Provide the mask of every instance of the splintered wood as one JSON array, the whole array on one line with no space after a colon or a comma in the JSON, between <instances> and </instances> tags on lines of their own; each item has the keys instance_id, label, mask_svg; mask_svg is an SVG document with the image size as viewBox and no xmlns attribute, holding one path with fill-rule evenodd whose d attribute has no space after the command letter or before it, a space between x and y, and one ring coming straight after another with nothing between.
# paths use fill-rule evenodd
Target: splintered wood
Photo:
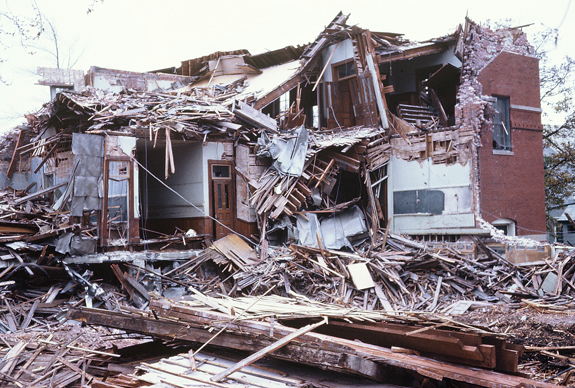
<instances>
[{"instance_id":1,"label":"splintered wood","mask_svg":"<svg viewBox=\"0 0 575 388\"><path fill-rule=\"evenodd\" d=\"M369 172L375 172L389 162L390 148L389 143L384 143L381 130L364 127L351 127L344 130L310 130L310 148L308 149L305 167L301 176L297 177L282 174L274 169L270 168L257 179L250 179L249 184L253 192L250 198L251 205L255 207L257 214L261 216L266 215L273 219L279 219L285 215L292 216L297 212L309 208L307 199L316 193L320 196L320 203L316 203L322 211L329 212L335 206L344 204L336 204L329 195L336 183L338 174L341 170L359 174L362 163L367 164ZM283 136L290 137L289 132Z\"/></svg>"},{"instance_id":2,"label":"splintered wood","mask_svg":"<svg viewBox=\"0 0 575 388\"><path fill-rule=\"evenodd\" d=\"M66 342L56 342L52 339L52 335L39 335L28 340L22 340L15 342L4 340L4 346L0 350L2 357L0 364L0 379L2 386L29 387L52 387L83 386L94 382L94 373L98 373L95 369L118 355L86 348L77 344L74 339Z\"/></svg>"},{"instance_id":3,"label":"splintered wood","mask_svg":"<svg viewBox=\"0 0 575 388\"><path fill-rule=\"evenodd\" d=\"M340 321L333 327L323 319L313 324L284 320L280 323L273 320L254 320L258 315L257 304L262 301L267 310L275 303L277 311L287 310L281 301L259 297L244 311L253 310L249 314L240 318L221 311L229 310L226 301L197 294L197 303L176 303L164 299L152 300L150 306L151 312L147 314L120 314L85 308L71 310L68 317L93 324L145 332L154 335L201 343L210 342L212 346L249 351L252 355L212 377L204 376L215 382L227 377L234 379L233 372L265 354L272 357L316 366L335 371L357 374L378 381L406 384L400 374L388 374L394 368L415 372L423 376L441 380L445 378L461 381L477 386L492 387L495 380L500 387L511 387L522 385L537 387L551 387L551 385L508 374L497 373L483 369L473 368L396 351L382 346L377 341L392 342L432 356L437 359L455 360L459 362L514 373L517 369L517 359L523 347L513 345L497 338L483 335L440 330L436 327L450 325L446 321L434 327L409 326L386 323L372 326L368 324L346 324ZM313 317L314 306L312 302L307 308ZM301 308L305 308L306 303L301 301ZM218 329L217 334L213 334L212 329ZM344 310L339 315L346 316Z\"/></svg>"}]
</instances>

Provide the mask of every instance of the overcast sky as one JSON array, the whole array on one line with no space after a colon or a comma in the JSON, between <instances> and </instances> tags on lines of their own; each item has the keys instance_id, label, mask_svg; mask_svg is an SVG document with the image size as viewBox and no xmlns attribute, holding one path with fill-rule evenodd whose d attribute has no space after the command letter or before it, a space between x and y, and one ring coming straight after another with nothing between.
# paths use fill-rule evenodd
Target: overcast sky
<instances>
[{"instance_id":1,"label":"overcast sky","mask_svg":"<svg viewBox=\"0 0 575 388\"><path fill-rule=\"evenodd\" d=\"M548 0L544 2L533 0L423 0L381 1L295 0L280 2L269 0L221 0L217 1L175 0L156 1L142 0L111 0L97 1L91 13L86 13L93 0L36 0L41 11L56 28L65 54L71 46L75 49L74 60L83 52L74 68L87 71L91 65L122 70L145 71L180 65L181 61L224 50L246 49L255 54L289 45L305 44L314 40L339 11L351 14L348 22L375 31L403 33L410 40L424 40L454 32L458 24L463 23L466 15L476 22L511 19L514 26L535 23L532 27L524 28L528 34L534 34L543 27L558 29L556 57L568 54L575 57L575 47L568 42L575 34L575 6L570 6L571 0ZM37 67L55 67L55 62L40 50L24 49L15 41L1 41L11 46L0 54L5 61L0 67L0 73L11 85L0 84L0 131L12 127L21 120L7 120L38 109L49 99L48 86L33 86L39 77L33 74ZM25 5L29 10L29 0L0 0L0 11L5 11L7 6L16 11ZM37 52L31 56L27 51Z\"/></svg>"}]
</instances>

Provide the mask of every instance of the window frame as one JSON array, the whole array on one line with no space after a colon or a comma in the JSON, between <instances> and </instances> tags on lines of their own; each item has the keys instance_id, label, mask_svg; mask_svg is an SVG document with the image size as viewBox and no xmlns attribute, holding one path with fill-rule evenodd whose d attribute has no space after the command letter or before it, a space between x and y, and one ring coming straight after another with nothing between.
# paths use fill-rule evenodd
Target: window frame
<instances>
[{"instance_id":1,"label":"window frame","mask_svg":"<svg viewBox=\"0 0 575 388\"><path fill-rule=\"evenodd\" d=\"M492 107L495 109L496 113L493 117L493 131L492 135L493 141L493 150L496 151L511 152L512 150L511 126L510 113L510 96L501 96L493 95L496 101L492 103ZM502 140L502 145L500 140Z\"/></svg>"},{"instance_id":2,"label":"window frame","mask_svg":"<svg viewBox=\"0 0 575 388\"><path fill-rule=\"evenodd\" d=\"M356 68L354 59L353 57L342 61L337 62L332 64L332 78L334 82L337 82L347 80L357 76L357 68ZM344 77L339 77L339 71L338 69L343 66L347 67L351 62L353 65L353 74L348 75Z\"/></svg>"}]
</instances>

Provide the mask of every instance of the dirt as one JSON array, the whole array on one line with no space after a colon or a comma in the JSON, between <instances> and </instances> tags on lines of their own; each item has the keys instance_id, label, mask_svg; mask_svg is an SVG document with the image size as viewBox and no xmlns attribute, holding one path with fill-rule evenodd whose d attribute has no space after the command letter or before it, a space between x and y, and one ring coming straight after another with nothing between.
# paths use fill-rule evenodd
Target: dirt
<instances>
[{"instance_id":1,"label":"dirt","mask_svg":"<svg viewBox=\"0 0 575 388\"><path fill-rule=\"evenodd\" d=\"M548 347L575 346L575 312L549 313L542 313L530 307L524 307L516 309L503 306L480 308L456 319L468 324L488 327L492 331L507 335L512 342L527 346Z\"/></svg>"},{"instance_id":2,"label":"dirt","mask_svg":"<svg viewBox=\"0 0 575 388\"><path fill-rule=\"evenodd\" d=\"M575 347L575 311L565 312L550 312L538 311L530 307L513 308L506 306L498 306L482 308L468 313L457 318L458 322L485 327L497 333L505 334L510 342L526 346L541 347ZM575 364L575 349L566 349L556 350L550 349L546 352L534 351L526 351L519 360L519 372L523 373L535 380L546 380L566 370ZM574 386L571 382L571 372L568 372L548 381L557 384Z\"/></svg>"}]
</instances>

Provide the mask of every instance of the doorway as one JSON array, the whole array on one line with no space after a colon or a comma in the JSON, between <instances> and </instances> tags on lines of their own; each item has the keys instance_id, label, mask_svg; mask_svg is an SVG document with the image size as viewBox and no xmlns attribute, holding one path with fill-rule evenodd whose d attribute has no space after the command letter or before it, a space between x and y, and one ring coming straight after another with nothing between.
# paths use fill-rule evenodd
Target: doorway
<instances>
[{"instance_id":1,"label":"doorway","mask_svg":"<svg viewBox=\"0 0 575 388\"><path fill-rule=\"evenodd\" d=\"M134 214L133 169L133 165L129 158L123 158L111 158L105 160L104 171L104 191L102 211L102 218L100 222L100 231L101 243L103 246L110 245L127 245L139 239L139 233L132 230L137 223L134 219Z\"/></svg>"},{"instance_id":2,"label":"doorway","mask_svg":"<svg viewBox=\"0 0 575 388\"><path fill-rule=\"evenodd\" d=\"M233 165L231 161L224 161L208 160L210 195L210 215L219 222L213 221L213 232L214 240L217 240L231 233L235 230L236 218L235 193L234 174L232 173Z\"/></svg>"}]
</instances>

